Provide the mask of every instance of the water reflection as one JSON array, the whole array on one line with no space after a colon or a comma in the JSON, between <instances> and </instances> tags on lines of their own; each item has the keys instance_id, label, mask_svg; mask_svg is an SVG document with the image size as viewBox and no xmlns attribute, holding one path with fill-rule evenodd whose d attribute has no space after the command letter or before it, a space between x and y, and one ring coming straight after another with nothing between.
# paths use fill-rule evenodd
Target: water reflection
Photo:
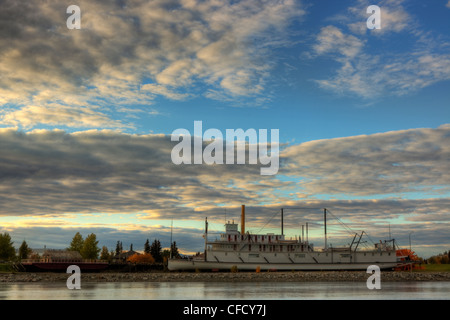
<instances>
[{"instance_id":1,"label":"water reflection","mask_svg":"<svg viewBox=\"0 0 450 320\"><path fill-rule=\"evenodd\" d=\"M80 290L68 290L65 283L0 283L0 300L70 300L74 299L89 300L101 299L106 300L169 300L173 299L180 300L206 300L210 299L229 300L300 299L326 299L331 300L338 299L345 300L350 299L354 300L375 299L421 299L434 300L450 298L450 282L408 282L382 283L381 290L368 290L365 283L345 282L328 283L324 282L304 283L300 282L282 283L271 282L251 283L177 282L131 282L97 283L83 282Z\"/></svg>"}]
</instances>

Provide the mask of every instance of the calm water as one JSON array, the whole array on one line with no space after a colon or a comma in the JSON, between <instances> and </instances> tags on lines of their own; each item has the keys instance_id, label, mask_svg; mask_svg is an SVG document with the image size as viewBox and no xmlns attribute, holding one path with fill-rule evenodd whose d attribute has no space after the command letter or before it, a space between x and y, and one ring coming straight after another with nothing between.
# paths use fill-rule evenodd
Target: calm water
<instances>
[{"instance_id":1,"label":"calm water","mask_svg":"<svg viewBox=\"0 0 450 320\"><path fill-rule=\"evenodd\" d=\"M130 300L207 300L211 299L224 300L235 300L239 299L260 300L268 299L275 300L306 299L314 300L319 299L368 300L386 299L393 300L397 299L408 300L450 300L450 282L408 282L382 283L381 289L368 290L365 283L346 282L288 283L253 283L240 283L180 282L157 283L139 282L99 283L91 283L83 282L80 290L68 290L64 283L16 283L12 284L0 283L0 300L12 299L17 300L27 299L40 300L70 300L74 299L85 300Z\"/></svg>"}]
</instances>

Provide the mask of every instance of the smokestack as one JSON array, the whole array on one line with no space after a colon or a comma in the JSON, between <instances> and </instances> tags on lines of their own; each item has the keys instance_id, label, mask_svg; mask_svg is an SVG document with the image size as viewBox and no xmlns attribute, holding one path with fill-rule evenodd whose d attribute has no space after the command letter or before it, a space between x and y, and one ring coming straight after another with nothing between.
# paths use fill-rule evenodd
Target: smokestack
<instances>
[{"instance_id":1,"label":"smokestack","mask_svg":"<svg viewBox=\"0 0 450 320\"><path fill-rule=\"evenodd\" d=\"M241 208L241 234L245 234L245 205L242 205Z\"/></svg>"}]
</instances>

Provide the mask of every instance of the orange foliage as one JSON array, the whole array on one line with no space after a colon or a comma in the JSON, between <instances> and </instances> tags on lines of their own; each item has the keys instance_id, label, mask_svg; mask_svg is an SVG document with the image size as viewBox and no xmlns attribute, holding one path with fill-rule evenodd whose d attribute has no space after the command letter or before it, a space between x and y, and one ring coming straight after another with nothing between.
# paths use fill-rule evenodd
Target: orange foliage
<instances>
[{"instance_id":1,"label":"orange foliage","mask_svg":"<svg viewBox=\"0 0 450 320\"><path fill-rule=\"evenodd\" d=\"M136 253L128 258L127 261L132 263L141 264L153 264L155 261L151 254L147 253L141 254Z\"/></svg>"},{"instance_id":2,"label":"orange foliage","mask_svg":"<svg viewBox=\"0 0 450 320\"><path fill-rule=\"evenodd\" d=\"M407 264L394 268L398 271L405 270L411 270L411 268L416 269L424 269L424 267L420 265L421 259L416 255L414 251L407 249L400 249L396 251L396 256L399 257L401 262L405 262Z\"/></svg>"}]
</instances>

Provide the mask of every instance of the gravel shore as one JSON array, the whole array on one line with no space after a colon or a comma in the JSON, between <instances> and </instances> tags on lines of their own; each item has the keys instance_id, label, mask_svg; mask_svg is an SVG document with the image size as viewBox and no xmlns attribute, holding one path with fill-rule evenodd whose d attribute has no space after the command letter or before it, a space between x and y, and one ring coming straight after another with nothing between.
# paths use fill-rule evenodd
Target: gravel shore
<instances>
[{"instance_id":1,"label":"gravel shore","mask_svg":"<svg viewBox=\"0 0 450 320\"><path fill-rule=\"evenodd\" d=\"M352 281L366 281L370 275L363 271L318 271L314 272L263 272L259 273L249 272L228 273L224 272L208 272L194 273L182 272L116 273L81 273L81 281L96 282L194 282L202 281L219 282L280 282L284 281L315 282ZM410 281L450 281L450 272L381 272L381 280L387 282ZM70 275L65 273L0 273L0 283L35 282L65 282Z\"/></svg>"}]
</instances>

